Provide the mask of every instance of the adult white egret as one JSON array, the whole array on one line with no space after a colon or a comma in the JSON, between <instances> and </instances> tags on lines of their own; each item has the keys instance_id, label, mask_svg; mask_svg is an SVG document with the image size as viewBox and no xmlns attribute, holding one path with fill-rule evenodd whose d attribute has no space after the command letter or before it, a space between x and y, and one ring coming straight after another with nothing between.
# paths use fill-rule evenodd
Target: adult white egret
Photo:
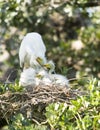
<instances>
[{"instance_id":1,"label":"adult white egret","mask_svg":"<svg viewBox=\"0 0 100 130\"><path fill-rule=\"evenodd\" d=\"M19 53L20 67L25 68L30 67L37 68L46 63L46 58L45 56L46 48L42 39L41 35L39 33L33 32L32 33L28 33L24 38L21 43L20 50L19 48Z\"/></svg>"},{"instance_id":2,"label":"adult white egret","mask_svg":"<svg viewBox=\"0 0 100 130\"><path fill-rule=\"evenodd\" d=\"M20 67L24 67L24 69L22 73L21 74L19 84L23 86L33 85L31 86L40 85L38 84L42 83L46 85L52 85L53 83L57 85L68 86L68 79L62 75L58 74L53 74L51 73L55 71L55 65L53 61L52 60L48 61L47 61L45 56L46 48L42 39L41 35L35 32L32 32L27 34L22 41L19 51L19 53ZM27 68L28 66L28 70Z\"/></svg>"}]
</instances>

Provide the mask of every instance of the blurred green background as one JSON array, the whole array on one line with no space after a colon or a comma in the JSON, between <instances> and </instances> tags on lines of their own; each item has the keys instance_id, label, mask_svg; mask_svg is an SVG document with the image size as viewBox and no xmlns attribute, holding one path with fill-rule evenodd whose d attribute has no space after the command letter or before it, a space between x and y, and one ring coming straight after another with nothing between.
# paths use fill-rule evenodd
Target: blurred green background
<instances>
[{"instance_id":1,"label":"blurred green background","mask_svg":"<svg viewBox=\"0 0 100 130\"><path fill-rule=\"evenodd\" d=\"M52 59L55 63L56 67L56 72L66 75L70 80L78 75L84 76L87 75L92 75L96 77L100 78L100 4L99 0L0 0L0 77L10 68L16 68L19 72L19 66L18 51L22 40L25 34L29 32L37 32L41 34L47 49L47 53L46 53L48 60Z\"/></svg>"}]
</instances>

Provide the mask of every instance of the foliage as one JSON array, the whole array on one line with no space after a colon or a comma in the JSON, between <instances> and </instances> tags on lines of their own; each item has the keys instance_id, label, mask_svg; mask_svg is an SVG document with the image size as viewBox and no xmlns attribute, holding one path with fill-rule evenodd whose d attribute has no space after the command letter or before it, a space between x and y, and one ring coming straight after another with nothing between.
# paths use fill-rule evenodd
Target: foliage
<instances>
[{"instance_id":1,"label":"foliage","mask_svg":"<svg viewBox=\"0 0 100 130\"><path fill-rule=\"evenodd\" d=\"M37 130L41 130L39 129L43 130L46 130L46 126L41 126L43 125L39 126L32 124L33 123L29 120L31 119L27 119L21 114L17 114L19 115L14 116L11 121L13 123L9 123L8 128L8 130L34 130L32 129Z\"/></svg>"},{"instance_id":2,"label":"foliage","mask_svg":"<svg viewBox=\"0 0 100 130\"><path fill-rule=\"evenodd\" d=\"M95 80L97 79L92 79L94 80L89 81L87 85L87 94L83 96L78 97L76 100L70 100L71 104L61 103L50 104L46 109L46 114L47 120L51 127L52 128L60 130L95 130L93 129L99 130L100 128L100 111L99 113L100 105L100 81Z\"/></svg>"},{"instance_id":3,"label":"foliage","mask_svg":"<svg viewBox=\"0 0 100 130\"><path fill-rule=\"evenodd\" d=\"M19 81L16 80L15 83L5 83L0 85L0 94L2 94L8 91L15 92L20 92L24 90L25 89L21 86L19 86Z\"/></svg>"}]
</instances>

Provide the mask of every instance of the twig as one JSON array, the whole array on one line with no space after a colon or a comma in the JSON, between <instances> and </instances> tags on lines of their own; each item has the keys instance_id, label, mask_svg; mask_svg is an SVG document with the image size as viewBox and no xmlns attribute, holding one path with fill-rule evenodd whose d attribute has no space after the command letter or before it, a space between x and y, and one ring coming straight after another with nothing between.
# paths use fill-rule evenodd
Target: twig
<instances>
[{"instance_id":1,"label":"twig","mask_svg":"<svg viewBox=\"0 0 100 130\"><path fill-rule=\"evenodd\" d=\"M36 123L37 125L41 125L36 119L32 118L32 121Z\"/></svg>"}]
</instances>

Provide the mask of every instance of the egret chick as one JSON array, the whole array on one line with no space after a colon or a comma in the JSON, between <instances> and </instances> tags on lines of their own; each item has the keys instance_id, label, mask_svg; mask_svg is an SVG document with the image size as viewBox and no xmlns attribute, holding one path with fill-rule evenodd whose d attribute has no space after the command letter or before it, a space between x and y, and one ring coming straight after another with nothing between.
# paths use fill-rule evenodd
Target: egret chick
<instances>
[{"instance_id":1,"label":"egret chick","mask_svg":"<svg viewBox=\"0 0 100 130\"><path fill-rule=\"evenodd\" d=\"M19 51L19 55L20 65L21 68L25 67L23 68L31 67L36 68L40 67L40 65L38 61L38 58L41 59L41 64L45 64L46 62L45 51L46 53L46 48L42 39L41 35L39 33L33 32L32 33L28 33L24 38L21 43Z\"/></svg>"},{"instance_id":2,"label":"egret chick","mask_svg":"<svg viewBox=\"0 0 100 130\"><path fill-rule=\"evenodd\" d=\"M41 83L46 85L50 85L52 82L49 75L46 70L42 69L41 69L36 76L40 81Z\"/></svg>"},{"instance_id":3,"label":"egret chick","mask_svg":"<svg viewBox=\"0 0 100 130\"><path fill-rule=\"evenodd\" d=\"M55 65L53 61L52 60L48 61L45 65L44 63L44 67L47 71L48 69L49 74L53 73L54 71L55 73Z\"/></svg>"},{"instance_id":4,"label":"egret chick","mask_svg":"<svg viewBox=\"0 0 100 130\"><path fill-rule=\"evenodd\" d=\"M68 87L69 85L68 80L65 76L58 74L51 74L51 77L52 81L55 85L66 86Z\"/></svg>"},{"instance_id":5,"label":"egret chick","mask_svg":"<svg viewBox=\"0 0 100 130\"><path fill-rule=\"evenodd\" d=\"M20 76L19 85L24 86L29 86L30 85L35 86L36 84L35 79L36 71L32 68L27 68L29 69L24 69Z\"/></svg>"}]
</instances>

